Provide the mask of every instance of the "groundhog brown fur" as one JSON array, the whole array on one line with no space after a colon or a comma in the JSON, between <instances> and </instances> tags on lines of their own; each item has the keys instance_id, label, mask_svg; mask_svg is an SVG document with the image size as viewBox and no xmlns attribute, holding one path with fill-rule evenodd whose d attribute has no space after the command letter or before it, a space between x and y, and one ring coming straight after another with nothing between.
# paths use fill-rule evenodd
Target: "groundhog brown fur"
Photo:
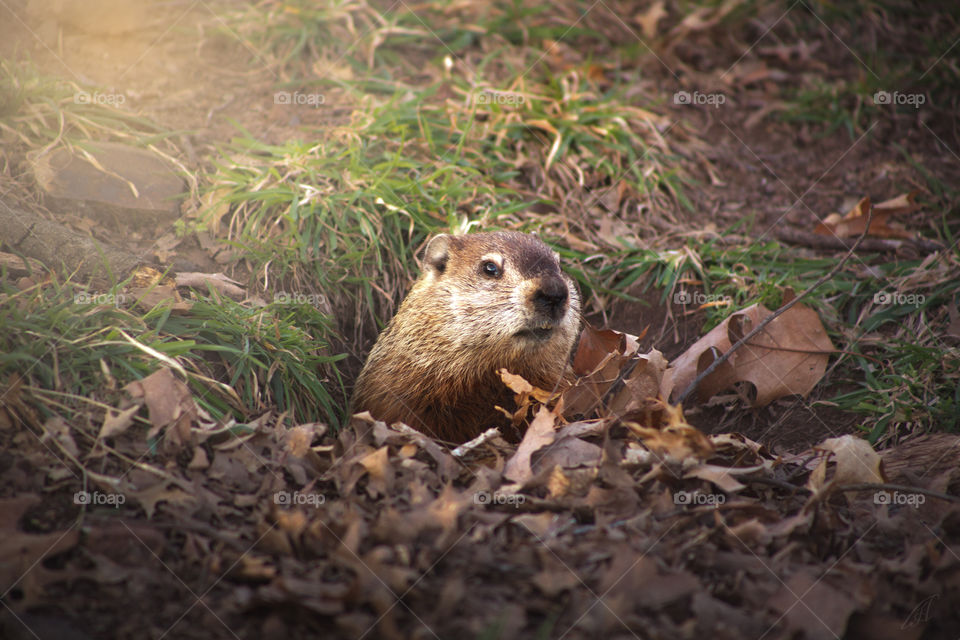
<instances>
[{"instance_id":1,"label":"groundhog brown fur","mask_svg":"<svg viewBox=\"0 0 960 640\"><path fill-rule=\"evenodd\" d=\"M440 234L429 241L424 254L424 269L390 323L379 336L357 380L351 404L353 412L369 411L374 418L391 423L400 421L440 440L463 443L493 426L504 426L510 423L494 406L514 409L513 395L497 373L502 367L543 389L553 390L562 379L580 326L580 299L572 280L560 271L559 256L534 235L503 231L456 236Z\"/></svg>"}]
</instances>

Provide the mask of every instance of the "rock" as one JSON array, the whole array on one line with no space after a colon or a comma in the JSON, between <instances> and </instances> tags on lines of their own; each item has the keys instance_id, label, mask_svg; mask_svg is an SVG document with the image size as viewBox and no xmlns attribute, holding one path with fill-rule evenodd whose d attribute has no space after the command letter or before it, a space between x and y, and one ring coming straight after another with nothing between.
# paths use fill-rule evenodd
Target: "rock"
<instances>
[{"instance_id":1,"label":"rock","mask_svg":"<svg viewBox=\"0 0 960 640\"><path fill-rule=\"evenodd\" d=\"M171 222L180 216L179 203L185 193L185 183L174 171L167 161L149 151L111 142L85 142L85 149L96 159L97 167L78 152L60 148L32 159L35 179L44 192L46 205L55 212L89 217L108 224L154 224L160 222Z\"/></svg>"}]
</instances>

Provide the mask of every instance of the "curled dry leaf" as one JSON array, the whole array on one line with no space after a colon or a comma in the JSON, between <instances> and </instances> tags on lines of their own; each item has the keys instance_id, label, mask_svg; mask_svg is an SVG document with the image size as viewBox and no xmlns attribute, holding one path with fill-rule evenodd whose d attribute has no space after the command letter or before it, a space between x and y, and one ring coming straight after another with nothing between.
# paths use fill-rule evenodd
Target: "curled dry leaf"
<instances>
[{"instance_id":1,"label":"curled dry leaf","mask_svg":"<svg viewBox=\"0 0 960 640\"><path fill-rule=\"evenodd\" d=\"M774 320L763 331L737 350L727 362L702 381L698 389L698 395L701 402L739 382L750 382L755 386L757 394L752 406L764 406L781 397L789 395L806 396L820 380L825 372L829 357L834 348L816 312L801 303L796 305ZM772 313L769 309L757 304L732 315L702 338L673 362L665 377L664 388L674 395L683 391L694 379L735 342Z\"/></svg>"},{"instance_id":2,"label":"curled dry leaf","mask_svg":"<svg viewBox=\"0 0 960 640\"><path fill-rule=\"evenodd\" d=\"M103 424L97 437L101 439L112 437L123 433L132 425L134 416L139 410L141 406L137 405L116 413L112 411L107 411Z\"/></svg>"},{"instance_id":3,"label":"curled dry leaf","mask_svg":"<svg viewBox=\"0 0 960 640\"><path fill-rule=\"evenodd\" d=\"M198 470L206 469L210 467L210 462L205 450L200 445L194 448L193 456L188 466L189 469Z\"/></svg>"},{"instance_id":4,"label":"curled dry leaf","mask_svg":"<svg viewBox=\"0 0 960 640\"><path fill-rule=\"evenodd\" d=\"M288 451L294 456L301 458L307 455L313 436L313 430L301 425L290 429L287 435L286 446Z\"/></svg>"},{"instance_id":5,"label":"curled dry leaf","mask_svg":"<svg viewBox=\"0 0 960 640\"><path fill-rule=\"evenodd\" d=\"M292 467L297 467L305 463L316 472L320 473L328 466L318 451L311 447L311 443L316 436L321 435L326 431L325 425L314 423L307 423L291 428L286 435L286 450L293 457L287 461L289 471L293 472Z\"/></svg>"},{"instance_id":6,"label":"curled dry leaf","mask_svg":"<svg viewBox=\"0 0 960 640\"><path fill-rule=\"evenodd\" d=\"M867 441L852 435L846 435L825 440L814 448L827 451L833 454L832 458L836 463L836 469L829 483L825 482L828 463L832 456L825 456L811 475L808 487L816 493L834 486L863 483L881 483L886 482L882 458Z\"/></svg>"},{"instance_id":7,"label":"curled dry leaf","mask_svg":"<svg viewBox=\"0 0 960 640\"><path fill-rule=\"evenodd\" d=\"M884 238L913 238L915 234L901 227L891 224L890 218L896 215L912 213L921 208L914 201L918 191L915 190L872 206L873 216L869 231L869 236ZM817 225L814 230L815 234L842 238L859 237L866 229L867 214L871 209L870 197L864 197L844 216L834 213L827 216L822 223Z\"/></svg>"},{"instance_id":8,"label":"curled dry leaf","mask_svg":"<svg viewBox=\"0 0 960 640\"><path fill-rule=\"evenodd\" d=\"M742 470L735 468L731 468L714 465L700 464L693 468L685 471L684 478L697 478L711 482L722 490L727 493L733 493L743 489L745 485L739 482L734 476L736 472ZM763 468L761 467L754 467L745 471L752 472Z\"/></svg>"},{"instance_id":9,"label":"curled dry leaf","mask_svg":"<svg viewBox=\"0 0 960 640\"><path fill-rule=\"evenodd\" d=\"M625 426L635 435L640 438L645 446L658 457L670 461L689 462L695 460L706 460L714 454L714 447L707 436L686 422L680 405L671 406L661 402L661 408L663 426L659 428L641 425L635 422L625 422Z\"/></svg>"},{"instance_id":10,"label":"curled dry leaf","mask_svg":"<svg viewBox=\"0 0 960 640\"><path fill-rule=\"evenodd\" d=\"M128 489L123 492L128 498L137 502L144 510L147 519L152 519L159 503L163 502L172 507L189 511L199 503L198 496L193 496L176 487L168 488L169 482L165 480L161 480L147 487L137 490Z\"/></svg>"},{"instance_id":11,"label":"curled dry leaf","mask_svg":"<svg viewBox=\"0 0 960 640\"><path fill-rule=\"evenodd\" d=\"M499 373L503 382L516 394L514 399L517 408L512 413L499 405L495 407L512 421L513 427L520 427L528 416L531 408L536 403L545 404L556 396L552 392L533 386L521 376L510 373L506 368L500 368Z\"/></svg>"},{"instance_id":12,"label":"curled dry leaf","mask_svg":"<svg viewBox=\"0 0 960 640\"><path fill-rule=\"evenodd\" d=\"M535 471L538 472L543 469L556 467L569 468L584 466L592 466L599 463L602 451L599 446L576 437L564 437L557 440L545 448L544 452L535 462Z\"/></svg>"},{"instance_id":13,"label":"curled dry leaf","mask_svg":"<svg viewBox=\"0 0 960 640\"><path fill-rule=\"evenodd\" d=\"M551 392L536 387L531 384L520 375L513 374L505 369L500 369L499 373L503 381L513 392L517 394L517 402L518 406L524 406L529 405L530 398L538 402L543 403L549 401L552 396Z\"/></svg>"},{"instance_id":14,"label":"curled dry leaf","mask_svg":"<svg viewBox=\"0 0 960 640\"><path fill-rule=\"evenodd\" d=\"M507 461L503 475L514 483L523 483L530 479L533 475L531 464L531 455L542 447L553 442L555 438L554 426L557 416L544 406L542 406L527 430L515 454Z\"/></svg>"},{"instance_id":15,"label":"curled dry leaf","mask_svg":"<svg viewBox=\"0 0 960 640\"><path fill-rule=\"evenodd\" d=\"M607 329L601 331L585 323L573 362L573 371L580 377L575 384L563 393L563 404L566 416L588 415L594 412L600 405L605 395L617 380L623 370L637 355L640 337ZM655 371L656 365L650 367L637 365L640 371L635 373L632 384L636 388L619 398L620 406L628 405L637 386L648 387L646 380ZM652 352L659 356L659 352Z\"/></svg>"},{"instance_id":16,"label":"curled dry leaf","mask_svg":"<svg viewBox=\"0 0 960 640\"><path fill-rule=\"evenodd\" d=\"M149 415L152 426L148 434L148 438L154 438L160 431L165 431L166 442L172 446L178 447L189 440L190 426L198 419L199 412L189 388L186 384L176 378L170 369L162 368L145 378L126 385L125 390L134 398L143 398L149 410Z\"/></svg>"},{"instance_id":17,"label":"curled dry leaf","mask_svg":"<svg viewBox=\"0 0 960 640\"><path fill-rule=\"evenodd\" d=\"M573 361L573 370L577 375L586 376L602 370L607 362L616 357L628 358L635 354L639 348L638 340L644 335L636 336L608 329L597 329L586 322L581 333L576 354Z\"/></svg>"},{"instance_id":18,"label":"curled dry leaf","mask_svg":"<svg viewBox=\"0 0 960 640\"><path fill-rule=\"evenodd\" d=\"M629 376L624 382L624 387L614 397L610 403L609 410L613 415L623 416L632 411L644 410L660 395L664 374L669 364L659 350L653 349L648 354L635 356L637 362Z\"/></svg>"},{"instance_id":19,"label":"curled dry leaf","mask_svg":"<svg viewBox=\"0 0 960 640\"><path fill-rule=\"evenodd\" d=\"M385 494L391 490L393 483L393 479L394 475L388 459L388 447L384 446L367 455L359 460L360 464L365 468L369 476L369 481L367 487L368 492L374 497Z\"/></svg>"}]
</instances>

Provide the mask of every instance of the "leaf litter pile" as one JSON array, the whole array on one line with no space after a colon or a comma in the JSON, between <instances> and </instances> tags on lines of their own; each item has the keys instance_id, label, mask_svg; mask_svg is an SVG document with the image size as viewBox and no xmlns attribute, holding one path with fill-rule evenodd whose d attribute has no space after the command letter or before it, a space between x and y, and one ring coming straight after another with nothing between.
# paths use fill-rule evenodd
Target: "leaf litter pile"
<instances>
[{"instance_id":1,"label":"leaf litter pile","mask_svg":"<svg viewBox=\"0 0 960 640\"><path fill-rule=\"evenodd\" d=\"M304 638L317 636L351 638L541 637L685 638L953 638L960 625L960 472L956 462L960 438L947 434L921 436L880 454L854 435L831 438L804 452L775 452L737 433L707 435L686 423L681 407L664 402L769 311L757 306L730 317L669 367L658 351L639 355L637 336L585 328L573 366L579 382L560 394L537 388L504 370L501 377L517 394L516 424L529 424L518 444L492 430L454 450L402 424L389 426L361 413L336 435L319 423L289 426L287 416L268 413L252 424L218 423L208 417L175 372L165 368L124 388L126 401L116 408L103 407L82 427L36 414L13 387L0 424L4 453L0 507L0 569L4 586L4 637L79 638ZM755 406L789 393L805 394L823 373L830 344L814 312L797 304L704 381L700 398L753 381Z\"/></svg>"}]
</instances>

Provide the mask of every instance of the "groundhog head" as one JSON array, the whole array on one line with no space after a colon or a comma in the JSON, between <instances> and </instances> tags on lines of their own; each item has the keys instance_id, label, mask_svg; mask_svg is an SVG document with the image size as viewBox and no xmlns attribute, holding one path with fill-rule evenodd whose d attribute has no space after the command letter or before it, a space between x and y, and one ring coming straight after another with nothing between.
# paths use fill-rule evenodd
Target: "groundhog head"
<instances>
[{"instance_id":1,"label":"groundhog head","mask_svg":"<svg viewBox=\"0 0 960 640\"><path fill-rule=\"evenodd\" d=\"M534 235L507 231L462 236L438 235L428 243L424 256L424 270L421 281L437 302L444 305L450 321L444 325L454 343L462 347L488 348L495 347L534 352L543 350L548 345L570 353L579 325L580 300L572 280L560 270L559 256Z\"/></svg>"}]
</instances>

